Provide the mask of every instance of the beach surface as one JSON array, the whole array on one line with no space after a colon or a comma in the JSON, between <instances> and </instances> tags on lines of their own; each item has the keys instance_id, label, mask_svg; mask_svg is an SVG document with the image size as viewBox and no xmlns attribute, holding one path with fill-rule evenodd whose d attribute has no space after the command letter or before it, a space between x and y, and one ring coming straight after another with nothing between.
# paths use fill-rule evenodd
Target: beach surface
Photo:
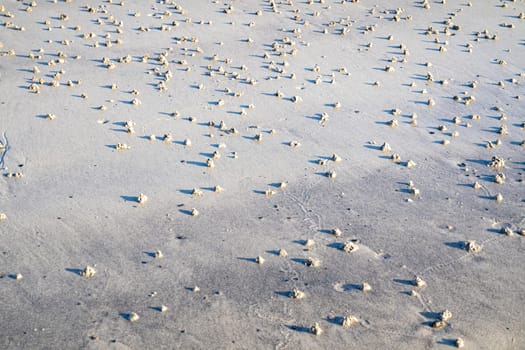
<instances>
[{"instance_id":1,"label":"beach surface","mask_svg":"<svg viewBox=\"0 0 525 350\"><path fill-rule=\"evenodd\" d=\"M0 5L0 349L396 349L521 349L525 343L523 255L525 251L525 2L521 0L337 1L333 0L167 1L18 1L5 0Z\"/></svg>"}]
</instances>

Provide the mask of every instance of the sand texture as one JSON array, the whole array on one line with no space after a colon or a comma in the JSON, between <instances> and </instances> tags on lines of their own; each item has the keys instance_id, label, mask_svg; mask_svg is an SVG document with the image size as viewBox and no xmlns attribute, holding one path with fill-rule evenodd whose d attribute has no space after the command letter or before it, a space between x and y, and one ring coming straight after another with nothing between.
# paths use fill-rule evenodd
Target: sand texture
<instances>
[{"instance_id":1,"label":"sand texture","mask_svg":"<svg viewBox=\"0 0 525 350\"><path fill-rule=\"evenodd\" d=\"M525 342L525 273L523 267L525 224L525 0L343 1L339 0L152 1L7 0L0 2L0 349L325 349L523 349Z\"/></svg>"}]
</instances>

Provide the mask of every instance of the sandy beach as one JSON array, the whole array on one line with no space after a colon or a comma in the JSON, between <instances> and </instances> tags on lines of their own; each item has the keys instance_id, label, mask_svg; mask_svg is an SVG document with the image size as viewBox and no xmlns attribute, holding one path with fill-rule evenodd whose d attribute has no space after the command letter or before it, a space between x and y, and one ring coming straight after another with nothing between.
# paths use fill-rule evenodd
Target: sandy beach
<instances>
[{"instance_id":1,"label":"sandy beach","mask_svg":"<svg viewBox=\"0 0 525 350\"><path fill-rule=\"evenodd\" d=\"M525 247L525 0L370 1L364 0L131 1L7 0L0 2L0 327L0 349L523 349L525 345L525 273L522 266Z\"/></svg>"}]
</instances>

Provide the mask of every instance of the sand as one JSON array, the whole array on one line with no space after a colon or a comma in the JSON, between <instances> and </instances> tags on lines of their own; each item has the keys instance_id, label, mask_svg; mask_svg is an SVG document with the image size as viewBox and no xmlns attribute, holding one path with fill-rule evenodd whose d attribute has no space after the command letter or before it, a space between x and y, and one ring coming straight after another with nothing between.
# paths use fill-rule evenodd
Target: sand
<instances>
[{"instance_id":1,"label":"sand","mask_svg":"<svg viewBox=\"0 0 525 350\"><path fill-rule=\"evenodd\" d=\"M463 345L465 349L520 349L525 343L523 250L525 221L524 158L525 1L330 1L42 1L4 1L0 6L0 214L0 349L344 349L445 349ZM88 278L82 275L87 266L97 272ZM348 241L360 249L345 251Z\"/></svg>"}]
</instances>

